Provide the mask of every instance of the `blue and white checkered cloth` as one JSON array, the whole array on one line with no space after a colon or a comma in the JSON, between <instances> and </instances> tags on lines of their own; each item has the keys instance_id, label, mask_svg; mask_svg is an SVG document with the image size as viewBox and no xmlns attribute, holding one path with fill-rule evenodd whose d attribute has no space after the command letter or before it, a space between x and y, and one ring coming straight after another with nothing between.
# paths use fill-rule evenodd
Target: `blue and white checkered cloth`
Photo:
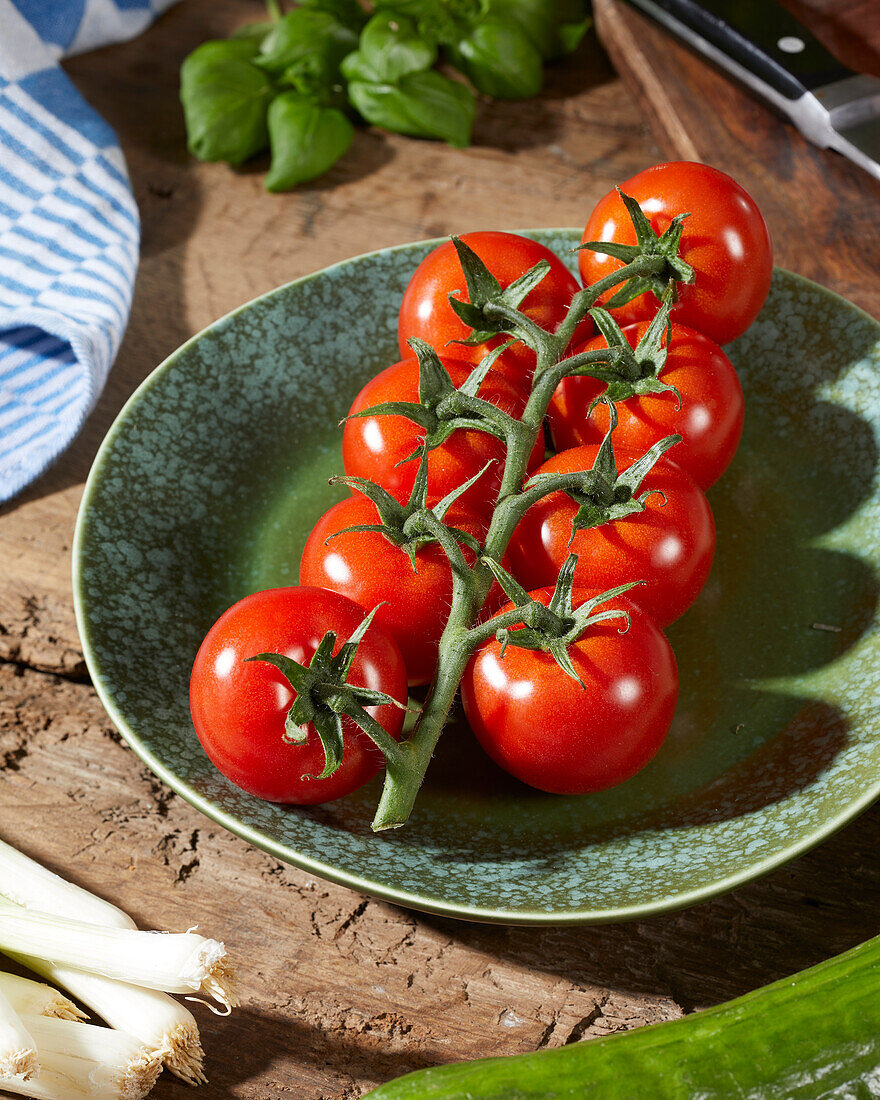
<instances>
[{"instance_id":1,"label":"blue and white checkered cloth","mask_svg":"<svg viewBox=\"0 0 880 1100\"><path fill-rule=\"evenodd\" d=\"M81 96L59 66L59 58L136 36L175 0L0 0L0 501L6 501L45 470L77 434L101 392L127 323L139 251L139 220L124 160L114 132Z\"/></svg>"}]
</instances>

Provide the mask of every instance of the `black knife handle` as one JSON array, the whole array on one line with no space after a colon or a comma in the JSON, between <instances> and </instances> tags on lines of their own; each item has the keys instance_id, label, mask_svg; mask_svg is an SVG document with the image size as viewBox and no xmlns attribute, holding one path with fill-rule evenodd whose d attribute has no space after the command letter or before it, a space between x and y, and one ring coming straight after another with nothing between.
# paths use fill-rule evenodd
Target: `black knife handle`
<instances>
[{"instance_id":1,"label":"black knife handle","mask_svg":"<svg viewBox=\"0 0 880 1100\"><path fill-rule=\"evenodd\" d=\"M752 77L788 100L794 100L815 89L853 75L851 70L842 64L792 15L775 0L693 0L631 0L635 5L653 15L700 50L702 39Z\"/></svg>"}]
</instances>

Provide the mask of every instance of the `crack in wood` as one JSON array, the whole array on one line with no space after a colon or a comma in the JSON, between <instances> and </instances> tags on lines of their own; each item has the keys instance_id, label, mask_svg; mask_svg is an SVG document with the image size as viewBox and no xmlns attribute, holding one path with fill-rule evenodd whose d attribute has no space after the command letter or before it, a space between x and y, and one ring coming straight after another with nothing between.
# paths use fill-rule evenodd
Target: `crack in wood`
<instances>
[{"instance_id":1,"label":"crack in wood","mask_svg":"<svg viewBox=\"0 0 880 1100\"><path fill-rule=\"evenodd\" d=\"M333 941L338 940L351 925L357 921L366 911L370 903L369 899L364 898L358 905L349 915L338 928L332 937Z\"/></svg>"},{"instance_id":2,"label":"crack in wood","mask_svg":"<svg viewBox=\"0 0 880 1100\"><path fill-rule=\"evenodd\" d=\"M604 1015L603 1011L608 1002L609 998L609 994L604 994L596 1003L591 1011L576 1023L572 1028L563 1045L569 1045L581 1041L586 1033L592 1025Z\"/></svg>"}]
</instances>

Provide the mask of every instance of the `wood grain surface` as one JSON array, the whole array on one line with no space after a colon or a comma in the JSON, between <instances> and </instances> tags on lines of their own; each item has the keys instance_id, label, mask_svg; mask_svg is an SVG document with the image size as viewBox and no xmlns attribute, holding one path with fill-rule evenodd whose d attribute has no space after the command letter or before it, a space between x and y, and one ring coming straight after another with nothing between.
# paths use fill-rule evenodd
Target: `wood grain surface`
<instances>
[{"instance_id":1,"label":"wood grain surface","mask_svg":"<svg viewBox=\"0 0 880 1100\"><path fill-rule=\"evenodd\" d=\"M734 894L679 913L627 925L576 929L505 929L422 916L354 894L283 865L225 833L160 784L121 742L87 682L70 603L70 546L77 504L94 451L125 399L156 364L194 332L236 305L284 281L368 249L467 229L579 224L605 190L661 157L649 121L666 156L697 156L733 173L755 194L767 214L780 263L824 282L880 316L878 184L831 154L813 151L773 116L615 0L596 3L598 25L629 85L617 78L594 38L550 72L544 94L527 104L481 103L473 148L465 151L361 130L351 151L324 180L290 195L268 196L262 189L263 162L238 172L188 159L177 98L178 62L198 42L258 16L261 5L243 0L187 0L136 41L75 60L67 68L83 92L118 130L144 221L142 260L128 332L105 394L79 439L46 476L0 513L0 836L127 909L143 926L183 929L196 920L238 955L245 1007L226 1020L200 1009L211 1082L198 1095L220 1098L351 1100L392 1075L439 1062L555 1046L683 1014L774 980L855 944L878 931L880 811L872 810L814 852ZM809 15L814 27L867 68L876 63L880 28L876 3L826 0ZM154 1094L161 1099L189 1095L184 1086L163 1077Z\"/></svg>"}]
</instances>

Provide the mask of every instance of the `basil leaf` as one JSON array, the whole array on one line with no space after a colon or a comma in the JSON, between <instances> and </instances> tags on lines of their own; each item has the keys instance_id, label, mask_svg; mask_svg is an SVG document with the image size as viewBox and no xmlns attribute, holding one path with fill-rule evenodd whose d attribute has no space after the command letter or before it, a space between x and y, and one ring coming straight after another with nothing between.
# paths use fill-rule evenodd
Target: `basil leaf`
<instances>
[{"instance_id":1,"label":"basil leaf","mask_svg":"<svg viewBox=\"0 0 880 1100\"><path fill-rule=\"evenodd\" d=\"M347 82L382 83L378 74L365 60L359 50L351 53L343 60L340 66L340 72Z\"/></svg>"},{"instance_id":2,"label":"basil leaf","mask_svg":"<svg viewBox=\"0 0 880 1100\"><path fill-rule=\"evenodd\" d=\"M553 59L574 51L592 25L593 19L587 16L582 22L560 25L557 31L557 44L552 52L546 55L548 59Z\"/></svg>"},{"instance_id":3,"label":"basil leaf","mask_svg":"<svg viewBox=\"0 0 880 1100\"><path fill-rule=\"evenodd\" d=\"M213 65L230 60L250 60L257 56L259 49L259 42L252 36L244 36L221 40L210 40L203 43L190 53L184 60L181 67L201 70Z\"/></svg>"},{"instance_id":4,"label":"basil leaf","mask_svg":"<svg viewBox=\"0 0 880 1100\"><path fill-rule=\"evenodd\" d=\"M384 83L350 82L348 89L350 100L365 119L372 124L394 132L415 136L441 139L456 147L466 147L469 143L476 107L474 95L463 85L444 77L434 70L406 75L395 85Z\"/></svg>"},{"instance_id":5,"label":"basil leaf","mask_svg":"<svg viewBox=\"0 0 880 1100\"><path fill-rule=\"evenodd\" d=\"M484 14L486 0L374 0L374 8L379 9L391 9L394 13L404 15L416 21L419 34L427 41L437 44L453 44L468 34Z\"/></svg>"},{"instance_id":6,"label":"basil leaf","mask_svg":"<svg viewBox=\"0 0 880 1100\"><path fill-rule=\"evenodd\" d=\"M378 11L369 21L361 34L358 50L345 59L341 67L343 73L348 79L361 80L377 83L395 83L405 75L430 69L437 60L437 49L435 45L426 41L419 35L414 21L404 16Z\"/></svg>"},{"instance_id":7,"label":"basil leaf","mask_svg":"<svg viewBox=\"0 0 880 1100\"><path fill-rule=\"evenodd\" d=\"M265 181L266 190L273 192L288 190L298 184L322 175L345 153L352 141L355 128L343 112L335 108L323 107L303 100L292 91L277 96L272 102L268 114L268 123L272 153L271 167Z\"/></svg>"},{"instance_id":8,"label":"basil leaf","mask_svg":"<svg viewBox=\"0 0 880 1100\"><path fill-rule=\"evenodd\" d=\"M466 75L480 92L498 99L524 99L536 95L541 89L543 77L543 64L541 54L517 23L488 16L465 38L449 51L451 63Z\"/></svg>"},{"instance_id":9,"label":"basil leaf","mask_svg":"<svg viewBox=\"0 0 880 1100\"><path fill-rule=\"evenodd\" d=\"M273 21L259 21L244 24L238 27L231 35L231 40L245 40L254 41L258 48L274 27Z\"/></svg>"},{"instance_id":10,"label":"basil leaf","mask_svg":"<svg viewBox=\"0 0 880 1100\"><path fill-rule=\"evenodd\" d=\"M257 49L257 42L248 38L204 43L189 55L182 64L180 97L183 106L189 149L199 159L207 161L225 161L233 165L239 165L268 146L267 111L274 90L270 79L250 62Z\"/></svg>"},{"instance_id":11,"label":"basil leaf","mask_svg":"<svg viewBox=\"0 0 880 1100\"><path fill-rule=\"evenodd\" d=\"M551 60L574 50L591 24L585 0L488 0L488 14L503 19L511 19L518 23L545 60Z\"/></svg>"},{"instance_id":12,"label":"basil leaf","mask_svg":"<svg viewBox=\"0 0 880 1100\"><path fill-rule=\"evenodd\" d=\"M352 30L359 31L364 26L368 19L367 14L356 0L300 0L301 6L320 10L330 13L341 23Z\"/></svg>"},{"instance_id":13,"label":"basil leaf","mask_svg":"<svg viewBox=\"0 0 880 1100\"><path fill-rule=\"evenodd\" d=\"M286 85L304 99L326 106L344 107L346 103L344 86L336 63L316 53L303 58L289 67L276 80L282 85Z\"/></svg>"},{"instance_id":14,"label":"basil leaf","mask_svg":"<svg viewBox=\"0 0 880 1100\"><path fill-rule=\"evenodd\" d=\"M289 12L273 26L272 30L262 43L260 55L255 59L255 64L270 73L279 74L301 71L315 72L319 67L331 81L342 59L357 47L358 37L356 32L342 23L330 12L310 7L300 7Z\"/></svg>"}]
</instances>

